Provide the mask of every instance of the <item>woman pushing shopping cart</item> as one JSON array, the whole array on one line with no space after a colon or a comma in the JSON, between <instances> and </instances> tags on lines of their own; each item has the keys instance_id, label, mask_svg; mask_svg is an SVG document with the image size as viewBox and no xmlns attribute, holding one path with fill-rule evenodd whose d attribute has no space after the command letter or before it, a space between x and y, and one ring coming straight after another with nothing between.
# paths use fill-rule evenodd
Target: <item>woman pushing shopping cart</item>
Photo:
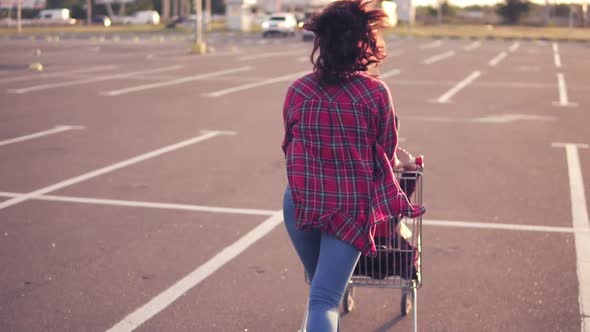
<instances>
[{"instance_id":1,"label":"woman pushing shopping cart","mask_svg":"<svg viewBox=\"0 0 590 332\"><path fill-rule=\"evenodd\" d=\"M412 331L417 332L417 291L421 286L422 279L421 260L421 246L422 216L412 218L393 217L377 224L375 233L376 255L372 256L360 256L343 296L342 305L345 313L351 312L355 306L354 297L356 287L400 289L402 293L400 305L401 316L405 316L412 313ZM423 156L400 163L407 167L396 167L395 173L402 189L413 204L421 204L423 188ZM300 332L310 331L306 328L308 318L308 312L306 309ZM311 282L306 272L305 277L306 282Z\"/></svg>"},{"instance_id":2,"label":"woman pushing shopping cart","mask_svg":"<svg viewBox=\"0 0 590 332\"><path fill-rule=\"evenodd\" d=\"M368 3L361 0L341 0L332 3L321 12L312 17L303 27L315 34L314 47L311 56L314 68L312 72L296 80L288 89L283 110L285 133L282 148L285 154L288 183L284 197L284 218L288 234L311 282L305 328L309 332L338 331L339 306L347 290L354 290L355 276L351 289L349 283L360 257L377 257L388 244L377 242L376 231L383 231L384 223L392 223L384 231L397 229L403 217L419 220L425 209L419 204L412 203L402 189L394 171L397 161L398 139L391 94L386 84L365 72L371 67L379 65L386 55L384 42L378 31L387 25L387 16L382 10L369 9ZM409 243L398 241L390 245L401 247ZM392 276L378 275L390 281Z\"/></svg>"}]
</instances>

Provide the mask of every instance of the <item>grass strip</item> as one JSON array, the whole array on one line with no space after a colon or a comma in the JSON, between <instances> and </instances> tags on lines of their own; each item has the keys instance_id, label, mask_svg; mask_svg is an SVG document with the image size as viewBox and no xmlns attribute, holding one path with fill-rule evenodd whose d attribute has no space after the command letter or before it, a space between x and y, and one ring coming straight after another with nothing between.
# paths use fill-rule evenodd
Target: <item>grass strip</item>
<instances>
[{"instance_id":1,"label":"grass strip","mask_svg":"<svg viewBox=\"0 0 590 332\"><path fill-rule=\"evenodd\" d=\"M394 33L400 36L410 36L428 38L446 37L450 38L471 39L516 39L525 40L530 39L549 40L572 41L590 41L590 29L578 28L554 27L507 26L475 25L457 25L423 26L417 25L412 27L406 26L399 26L392 29L388 32Z\"/></svg>"}]
</instances>

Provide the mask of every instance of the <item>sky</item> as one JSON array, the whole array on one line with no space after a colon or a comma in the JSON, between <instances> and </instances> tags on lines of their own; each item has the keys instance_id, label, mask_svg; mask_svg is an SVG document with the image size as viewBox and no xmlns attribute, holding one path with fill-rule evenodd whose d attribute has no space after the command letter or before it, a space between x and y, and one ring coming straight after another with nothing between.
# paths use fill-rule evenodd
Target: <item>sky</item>
<instances>
[{"instance_id":1,"label":"sky","mask_svg":"<svg viewBox=\"0 0 590 332\"><path fill-rule=\"evenodd\" d=\"M462 7L472 5L494 5L499 2L503 2L504 1L488 0L448 0L450 4ZM416 6L427 6L429 5L433 6L437 4L437 0L413 0L413 4ZM574 3L581 4L585 2L590 4L590 0L549 0L549 3ZM546 2L543 0L528 0L534 3L540 4L544 4Z\"/></svg>"}]
</instances>

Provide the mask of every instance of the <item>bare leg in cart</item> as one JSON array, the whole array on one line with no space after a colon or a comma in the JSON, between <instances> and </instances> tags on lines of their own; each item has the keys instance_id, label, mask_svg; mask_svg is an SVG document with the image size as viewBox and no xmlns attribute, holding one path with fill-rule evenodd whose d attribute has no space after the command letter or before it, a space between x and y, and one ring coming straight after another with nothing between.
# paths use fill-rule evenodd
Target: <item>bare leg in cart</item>
<instances>
[{"instance_id":1,"label":"bare leg in cart","mask_svg":"<svg viewBox=\"0 0 590 332\"><path fill-rule=\"evenodd\" d=\"M306 332L334 332L339 331L339 307L343 297L350 278L360 256L360 252L355 248L332 236L316 231L305 231L297 230L295 226L295 213L290 190L287 186L284 197L283 210L286 229L298 255L303 264L310 281L309 310Z\"/></svg>"}]
</instances>

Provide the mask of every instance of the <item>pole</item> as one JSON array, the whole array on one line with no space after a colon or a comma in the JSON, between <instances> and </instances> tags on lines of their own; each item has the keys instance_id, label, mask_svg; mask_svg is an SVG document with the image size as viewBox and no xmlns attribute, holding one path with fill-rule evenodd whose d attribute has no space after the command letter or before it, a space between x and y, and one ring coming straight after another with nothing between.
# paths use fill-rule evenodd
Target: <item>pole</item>
<instances>
[{"instance_id":1,"label":"pole","mask_svg":"<svg viewBox=\"0 0 590 332\"><path fill-rule=\"evenodd\" d=\"M22 31L22 1L24 0L17 0L17 29L18 33L21 33Z\"/></svg>"},{"instance_id":2,"label":"pole","mask_svg":"<svg viewBox=\"0 0 590 332\"><path fill-rule=\"evenodd\" d=\"M582 5L582 13L583 23L582 21L583 27L587 27L587 23L588 17L587 12L588 14L588 0L585 0L583 4Z\"/></svg>"},{"instance_id":3,"label":"pole","mask_svg":"<svg viewBox=\"0 0 590 332\"><path fill-rule=\"evenodd\" d=\"M172 0L172 15L174 18L178 18L179 14L178 9L178 1L180 0Z\"/></svg>"},{"instance_id":4,"label":"pole","mask_svg":"<svg viewBox=\"0 0 590 332\"><path fill-rule=\"evenodd\" d=\"M92 21L92 0L87 0L87 25L91 25Z\"/></svg>"},{"instance_id":5,"label":"pole","mask_svg":"<svg viewBox=\"0 0 590 332\"><path fill-rule=\"evenodd\" d=\"M195 39L193 49L193 53L200 54L204 54L206 51L206 47L202 39L203 18L202 11L202 0L194 0L195 14L196 17L195 22Z\"/></svg>"},{"instance_id":6,"label":"pole","mask_svg":"<svg viewBox=\"0 0 590 332\"><path fill-rule=\"evenodd\" d=\"M442 24L442 8L444 0L439 0L436 2L438 2L437 19L438 26Z\"/></svg>"},{"instance_id":7,"label":"pole","mask_svg":"<svg viewBox=\"0 0 590 332\"><path fill-rule=\"evenodd\" d=\"M210 31L211 27L211 0L206 0L205 5L205 25L206 31Z\"/></svg>"},{"instance_id":8,"label":"pole","mask_svg":"<svg viewBox=\"0 0 590 332\"><path fill-rule=\"evenodd\" d=\"M195 43L197 44L201 44L202 42L202 0L194 0L196 18L195 23Z\"/></svg>"},{"instance_id":9,"label":"pole","mask_svg":"<svg viewBox=\"0 0 590 332\"><path fill-rule=\"evenodd\" d=\"M163 0L162 3L162 15L165 22L168 22L170 19L170 0Z\"/></svg>"}]
</instances>

